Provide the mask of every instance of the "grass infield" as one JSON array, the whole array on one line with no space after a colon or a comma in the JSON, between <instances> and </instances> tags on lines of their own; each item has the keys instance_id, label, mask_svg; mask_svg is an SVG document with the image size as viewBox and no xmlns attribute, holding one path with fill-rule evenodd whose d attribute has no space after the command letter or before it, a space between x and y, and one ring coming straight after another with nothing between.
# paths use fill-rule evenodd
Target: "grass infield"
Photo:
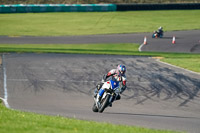
<instances>
[{"instance_id":1,"label":"grass infield","mask_svg":"<svg viewBox=\"0 0 200 133\"><path fill-rule=\"evenodd\" d=\"M78 35L108 34L125 33L148 32L152 32L160 26L164 27L164 31L183 30L187 30L200 29L200 10L164 10L162 11L141 11L119 12L92 12L60 13L30 13L8 14L0 14L0 35L17 36L55 36Z\"/></svg>"},{"instance_id":2,"label":"grass infield","mask_svg":"<svg viewBox=\"0 0 200 133\"><path fill-rule=\"evenodd\" d=\"M160 57L165 57L160 59L160 60L177 66L197 72L200 72L200 54L196 54L176 53L169 53L149 52L139 52L138 50L139 44L123 43L119 44L0 44L0 53L7 52L7 53L11 52L24 53L22 52L37 53L63 53L84 54L102 54L123 55L137 55L141 56Z\"/></svg>"},{"instance_id":3,"label":"grass infield","mask_svg":"<svg viewBox=\"0 0 200 133\"><path fill-rule=\"evenodd\" d=\"M91 133L142 133L179 133L174 131L161 130L157 130L138 127L121 125L115 125L107 123L100 123L91 121L77 120L71 118L67 118L59 116L49 116L32 113L13 110L8 109L4 106L1 103L1 99L0 102L0 132L3 133L33 133L37 132L42 133Z\"/></svg>"}]
</instances>

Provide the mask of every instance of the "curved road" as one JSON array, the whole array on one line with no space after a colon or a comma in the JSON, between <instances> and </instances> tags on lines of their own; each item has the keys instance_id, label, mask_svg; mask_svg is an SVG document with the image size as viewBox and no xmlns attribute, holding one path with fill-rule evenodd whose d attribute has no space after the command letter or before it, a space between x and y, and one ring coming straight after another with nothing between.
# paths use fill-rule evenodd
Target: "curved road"
<instances>
[{"instance_id":1,"label":"curved road","mask_svg":"<svg viewBox=\"0 0 200 133\"><path fill-rule=\"evenodd\" d=\"M5 98L5 90L7 93L7 102L11 108L45 114L55 115L59 115L81 119L108 122L118 124L134 125L152 128L182 131L186 131L190 133L198 133L200 130L200 97L200 75L195 73L158 62L154 59L145 57L128 56L96 55L84 55L62 54L5 54L3 57L0 73L0 97ZM97 82L101 80L102 75L119 64L124 63L127 67L128 88L122 96L122 100L114 102L112 108L107 108L103 114L93 113L91 109L93 102L92 93L93 95L93 88ZM143 50L148 49L151 39L149 39L148 45L143 46ZM129 38L131 34L121 36L121 38ZM192 41L198 45L198 38L189 41ZM193 52L185 48L184 51L178 51L181 52ZM198 46L196 46L194 51L198 53ZM182 37L177 40L177 46ZM151 41L162 41L161 39ZM109 35L105 38L109 36L114 37L115 35ZM9 37L0 37L4 39ZM30 37L24 37L25 40ZM5 87L5 79L6 81L6 90ZM120 35L116 35L117 39ZM144 38L142 34L140 38ZM167 38L162 40L168 40ZM168 33L165 34L167 37Z\"/></svg>"},{"instance_id":2,"label":"curved road","mask_svg":"<svg viewBox=\"0 0 200 133\"><path fill-rule=\"evenodd\" d=\"M150 51L171 52L179 52L196 53L200 53L200 39L199 34L200 36L200 30L193 30L191 31L181 31L165 32L164 36L163 38L153 39L151 37L152 33L127 34L121 34L101 35L81 36L73 36L53 37L30 37L28 36L16 37L0 36L0 44L85 44L92 43L90 44L101 43L139 43L139 44L143 43L145 35L147 38L147 44L149 45L145 45L142 49L142 51ZM175 36L176 44L172 45L172 40L173 36Z\"/></svg>"}]
</instances>

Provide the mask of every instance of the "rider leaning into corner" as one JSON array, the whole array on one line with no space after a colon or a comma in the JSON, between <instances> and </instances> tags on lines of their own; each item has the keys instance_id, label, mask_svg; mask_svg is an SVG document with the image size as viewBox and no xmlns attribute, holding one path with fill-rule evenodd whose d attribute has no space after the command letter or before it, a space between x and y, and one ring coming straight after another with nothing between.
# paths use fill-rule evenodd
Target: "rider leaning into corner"
<instances>
[{"instance_id":1,"label":"rider leaning into corner","mask_svg":"<svg viewBox=\"0 0 200 133\"><path fill-rule=\"evenodd\" d=\"M126 75L125 77L126 67L123 65L118 65L117 69L113 69L108 72L108 73L103 76L102 83L98 84L95 90L95 95L93 96L97 97L95 96L99 97L98 100L101 99L102 96L105 90L104 89L103 83L107 81L108 78L113 78L111 79L117 81L121 82L121 90L120 94L122 94L126 88ZM117 95L116 98L116 100L120 100L121 96L119 95Z\"/></svg>"},{"instance_id":2,"label":"rider leaning into corner","mask_svg":"<svg viewBox=\"0 0 200 133\"><path fill-rule=\"evenodd\" d=\"M157 33L160 35L164 34L163 33L163 27L160 26L156 32Z\"/></svg>"}]
</instances>

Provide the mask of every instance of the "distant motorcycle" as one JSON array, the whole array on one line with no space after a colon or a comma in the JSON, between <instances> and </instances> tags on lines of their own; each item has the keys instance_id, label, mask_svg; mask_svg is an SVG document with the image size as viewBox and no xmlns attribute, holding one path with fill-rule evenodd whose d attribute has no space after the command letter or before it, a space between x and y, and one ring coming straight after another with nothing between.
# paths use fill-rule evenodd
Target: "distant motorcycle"
<instances>
[{"instance_id":1,"label":"distant motorcycle","mask_svg":"<svg viewBox=\"0 0 200 133\"><path fill-rule=\"evenodd\" d=\"M155 30L152 36L152 38L162 38L163 36L163 32L160 33L156 31Z\"/></svg>"},{"instance_id":2,"label":"distant motorcycle","mask_svg":"<svg viewBox=\"0 0 200 133\"><path fill-rule=\"evenodd\" d=\"M104 82L102 86L102 89L103 87L105 91L104 92L101 98L99 100L99 96L97 93L97 95L94 99L94 103L92 108L93 112L97 112L102 113L106 107L107 108L109 106L111 106L113 101L116 100L117 97L121 91L121 89L118 81L110 80L105 82ZM103 92L101 88L98 93L100 92L101 94L101 90Z\"/></svg>"}]
</instances>

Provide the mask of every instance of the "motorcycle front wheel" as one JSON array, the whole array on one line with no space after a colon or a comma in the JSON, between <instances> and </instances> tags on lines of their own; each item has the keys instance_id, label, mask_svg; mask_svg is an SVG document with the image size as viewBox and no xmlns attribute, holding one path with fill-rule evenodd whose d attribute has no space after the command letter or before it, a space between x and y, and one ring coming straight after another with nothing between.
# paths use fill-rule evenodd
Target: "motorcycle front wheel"
<instances>
[{"instance_id":1,"label":"motorcycle front wheel","mask_svg":"<svg viewBox=\"0 0 200 133\"><path fill-rule=\"evenodd\" d=\"M93 112L98 112L98 109L95 103L94 104L92 108Z\"/></svg>"},{"instance_id":2,"label":"motorcycle front wheel","mask_svg":"<svg viewBox=\"0 0 200 133\"><path fill-rule=\"evenodd\" d=\"M99 110L99 113L102 113L104 110L109 104L110 95L106 95L106 96L103 100L102 98L101 105L101 106Z\"/></svg>"}]
</instances>

